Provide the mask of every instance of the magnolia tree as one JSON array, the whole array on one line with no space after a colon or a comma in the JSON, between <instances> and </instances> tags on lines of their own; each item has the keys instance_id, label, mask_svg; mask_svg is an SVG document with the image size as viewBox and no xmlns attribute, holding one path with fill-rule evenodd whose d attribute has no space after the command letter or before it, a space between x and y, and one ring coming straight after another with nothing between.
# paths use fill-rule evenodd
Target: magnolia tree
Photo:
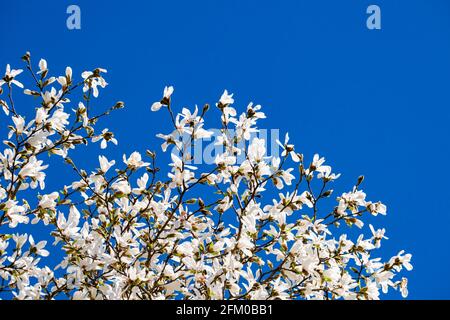
<instances>
[{"instance_id":1,"label":"magnolia tree","mask_svg":"<svg viewBox=\"0 0 450 320\"><path fill-rule=\"evenodd\" d=\"M361 189L362 177L347 191L336 197L329 186L341 175L333 173L323 157L315 155L310 163L289 143L288 135L283 143L279 142L280 157L266 155L265 141L256 137L258 120L266 117L259 106L250 105L238 116L232 95L225 91L216 106L220 112L220 134L214 141L224 149L204 171L192 166L190 149L196 141L213 136L205 127L205 117L210 107L206 104L201 111L184 108L178 114L174 109L171 98L173 87L165 87L162 99L151 106L152 111L166 112L174 131L157 136L163 139L162 150L172 150L167 177L158 169L155 152L146 151L143 157L137 150L117 161L98 155L99 167L93 170L81 169L69 156L78 145L99 142L102 149L117 141L108 129L98 129L98 120L125 106L121 101L103 112L91 107L93 101L108 84L103 77L107 70L99 68L83 72L76 81L69 66L63 76L50 76L46 60L40 59L36 73L28 52L22 58L33 85L22 90L22 69L12 69L9 64L0 83L0 103L6 117L1 123L9 128L0 159L0 297L8 299L331 299L377 299L390 289L400 290L402 297L407 297L407 278L397 278L402 269L411 270L410 255L401 251L384 263L376 253L385 237L385 229L376 229L369 224L370 231L353 238L343 230L353 226L363 228L362 218L367 215L386 215L386 207L380 202L369 202ZM61 157L76 176L75 181L67 181L62 191L46 190L45 185L49 156ZM36 97L32 117L26 120L14 103L13 90ZM78 90L81 101L71 101L75 95ZM54 238L53 244L42 239Z\"/></svg>"}]
</instances>

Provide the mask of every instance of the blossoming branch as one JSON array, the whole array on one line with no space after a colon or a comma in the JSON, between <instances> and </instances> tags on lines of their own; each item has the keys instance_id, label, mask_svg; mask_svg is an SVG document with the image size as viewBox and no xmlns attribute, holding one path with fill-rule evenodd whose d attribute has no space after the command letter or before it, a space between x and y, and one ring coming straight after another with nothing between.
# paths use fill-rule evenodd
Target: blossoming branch
<instances>
[{"instance_id":1,"label":"blossoming branch","mask_svg":"<svg viewBox=\"0 0 450 320\"><path fill-rule=\"evenodd\" d=\"M0 297L20 299L376 299L390 290L400 290L402 297L407 297L407 279L398 275L405 269L412 270L411 255L402 252L383 262L378 252L385 237L385 228L364 227L364 216L386 215L386 206L380 202L369 201L361 188L363 177L344 193L334 197L332 185L339 177L319 154L308 160L291 143L287 133L284 142L278 141L281 157L267 156L265 139L256 137L258 120L266 118L259 105L250 104L239 115L232 95L225 91L216 105L220 114L221 130L215 141L224 151L216 155L214 164L199 168L192 165L189 149L196 141L214 136L205 123L211 107L177 110L172 103L173 87L165 87L162 98L151 105L151 111L166 113L173 130L157 135L162 141L162 152L171 151L167 177L157 166L156 152L146 151L143 156L137 151L114 160L98 155L98 168L81 168L69 157L79 146L99 142L102 149L118 142L112 132L98 124L113 111L125 107L122 101L101 112L92 106L107 83L104 78L107 71L101 68L83 72L77 80L68 66L63 75L51 76L46 60L40 59L36 73L29 52L22 57L27 73L34 84L25 90L20 78L25 76L22 69L13 69L8 63L4 77L0 81L0 104L6 118L1 120L9 129L0 158ZM63 190L48 190L45 185L47 173L50 169L47 155L60 157L76 175L75 181L66 181ZM14 102L13 94L21 93L35 97L34 117L26 119ZM38 227L46 229L54 242L48 245ZM361 228L360 236L354 237L345 232L352 227ZM14 232L18 226L27 233ZM179 138L188 135L188 142ZM245 161L236 162L238 155ZM73 101L78 91L80 99Z\"/></svg>"}]
</instances>

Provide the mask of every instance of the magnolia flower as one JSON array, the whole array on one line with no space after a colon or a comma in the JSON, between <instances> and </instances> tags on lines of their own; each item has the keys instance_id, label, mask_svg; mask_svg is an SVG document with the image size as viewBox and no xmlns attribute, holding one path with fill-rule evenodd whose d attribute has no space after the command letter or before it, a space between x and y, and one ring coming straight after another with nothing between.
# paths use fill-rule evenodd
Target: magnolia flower
<instances>
[{"instance_id":1,"label":"magnolia flower","mask_svg":"<svg viewBox=\"0 0 450 320\"><path fill-rule=\"evenodd\" d=\"M36 110L36 114L35 121L36 125L40 125L48 118L48 114L46 109L41 107Z\"/></svg>"},{"instance_id":2,"label":"magnolia flower","mask_svg":"<svg viewBox=\"0 0 450 320\"><path fill-rule=\"evenodd\" d=\"M266 153L266 146L265 148L266 141L262 139L256 138L254 138L250 146L248 151L249 153L249 158L254 161L259 162L262 160Z\"/></svg>"},{"instance_id":3,"label":"magnolia flower","mask_svg":"<svg viewBox=\"0 0 450 320\"><path fill-rule=\"evenodd\" d=\"M38 181L42 190L45 188L45 181L44 181L46 176L43 170L47 169L49 165L42 165L43 161L38 159L34 156L29 159L27 164L23 166L19 173L19 177L24 178L22 179L30 178L32 179L31 186L33 189L36 188Z\"/></svg>"},{"instance_id":4,"label":"magnolia flower","mask_svg":"<svg viewBox=\"0 0 450 320\"><path fill-rule=\"evenodd\" d=\"M228 90L225 90L221 97L217 106L222 110L222 120L226 125L230 122L234 122L235 121L233 117L237 115L236 109L235 109L230 105L234 103L234 99L232 98L233 94L229 95L227 91Z\"/></svg>"},{"instance_id":5,"label":"magnolia flower","mask_svg":"<svg viewBox=\"0 0 450 320\"><path fill-rule=\"evenodd\" d=\"M39 256L46 257L49 255L49 251L48 251L44 249L47 242L45 241L40 241L39 243L35 244L34 239L32 235L30 235L29 238L30 247L29 251L33 254L35 254Z\"/></svg>"},{"instance_id":6,"label":"magnolia flower","mask_svg":"<svg viewBox=\"0 0 450 320\"><path fill-rule=\"evenodd\" d=\"M44 59L40 59L39 64L39 68L40 70L36 73L39 74L40 74L48 72L47 63L48 62Z\"/></svg>"},{"instance_id":7,"label":"magnolia flower","mask_svg":"<svg viewBox=\"0 0 450 320\"><path fill-rule=\"evenodd\" d=\"M215 162L219 167L223 166L234 165L236 162L236 157L228 155L229 154L224 153L216 156L215 161Z\"/></svg>"},{"instance_id":8,"label":"magnolia flower","mask_svg":"<svg viewBox=\"0 0 450 320\"><path fill-rule=\"evenodd\" d=\"M6 102L6 101L0 99L0 105L6 116L10 115L9 114L9 107L7 103Z\"/></svg>"},{"instance_id":9,"label":"magnolia flower","mask_svg":"<svg viewBox=\"0 0 450 320\"><path fill-rule=\"evenodd\" d=\"M317 176L318 179L323 179L326 181L332 181L338 179L341 175L342 174L337 174L331 173L331 167L329 166L323 166L323 165L316 169L319 173Z\"/></svg>"},{"instance_id":10,"label":"magnolia flower","mask_svg":"<svg viewBox=\"0 0 450 320\"><path fill-rule=\"evenodd\" d=\"M253 254L251 250L252 249L254 248L254 244L251 240L250 238L245 235L242 235L239 240L238 243L237 247L248 257L252 257Z\"/></svg>"},{"instance_id":11,"label":"magnolia flower","mask_svg":"<svg viewBox=\"0 0 450 320\"><path fill-rule=\"evenodd\" d=\"M10 139L14 133L18 135L22 135L24 133L25 129L25 120L23 117L19 116L13 116L12 119L14 123L15 127L15 129L10 131L8 135L9 140Z\"/></svg>"},{"instance_id":12,"label":"magnolia flower","mask_svg":"<svg viewBox=\"0 0 450 320\"><path fill-rule=\"evenodd\" d=\"M57 220L57 224L58 228L62 231L62 234L68 237L77 237L78 231L80 228L78 227L80 216L80 214L78 210L75 206L71 206L70 208L70 212L67 221L63 213L59 213Z\"/></svg>"},{"instance_id":13,"label":"magnolia flower","mask_svg":"<svg viewBox=\"0 0 450 320\"><path fill-rule=\"evenodd\" d=\"M7 64L6 69L6 71L4 76L1 80L0 78L0 88L6 83L9 85L13 84L21 88L25 87L23 85L23 84L16 80L15 81L15 77L22 73L24 71L21 69L11 69L9 64Z\"/></svg>"},{"instance_id":14,"label":"magnolia flower","mask_svg":"<svg viewBox=\"0 0 450 320\"><path fill-rule=\"evenodd\" d=\"M105 156L100 155L99 157L100 169L101 173L103 174L107 173L110 168L115 164L115 160L109 161L108 160Z\"/></svg>"},{"instance_id":15,"label":"magnolia flower","mask_svg":"<svg viewBox=\"0 0 450 320\"><path fill-rule=\"evenodd\" d=\"M189 182L189 181L193 179L194 175L195 174L189 170L193 170L198 169L194 166L184 164L182 160L177 156L173 153L171 155L172 163L168 165L172 167L171 173L168 174L169 178L173 179L172 180L172 185L177 186L182 186Z\"/></svg>"},{"instance_id":16,"label":"magnolia flower","mask_svg":"<svg viewBox=\"0 0 450 320\"><path fill-rule=\"evenodd\" d=\"M406 270L411 271L413 268L412 264L410 263L412 256L411 254L405 254L404 250L401 250L398 254L390 259L389 263L395 270L400 271L403 266Z\"/></svg>"},{"instance_id":17,"label":"magnolia flower","mask_svg":"<svg viewBox=\"0 0 450 320\"><path fill-rule=\"evenodd\" d=\"M39 202L38 206L43 209L51 209L55 208L56 204L56 200L57 200L59 196L58 192L52 192L51 194L47 194L43 195Z\"/></svg>"},{"instance_id":18,"label":"magnolia flower","mask_svg":"<svg viewBox=\"0 0 450 320\"><path fill-rule=\"evenodd\" d=\"M336 211L340 216L344 216L346 210L350 210L352 214L356 214L360 211L360 207L365 206L366 206L366 200L365 202L366 194L361 190L352 190L354 191L348 193L344 193L338 198L339 204L337 208L336 207Z\"/></svg>"},{"instance_id":19,"label":"magnolia flower","mask_svg":"<svg viewBox=\"0 0 450 320\"><path fill-rule=\"evenodd\" d=\"M17 227L18 224L26 224L29 222L29 218L25 215L25 207L17 204L19 202L11 200L8 200L7 202L3 204L4 206L5 211L10 220L9 227L13 228Z\"/></svg>"},{"instance_id":20,"label":"magnolia flower","mask_svg":"<svg viewBox=\"0 0 450 320\"><path fill-rule=\"evenodd\" d=\"M89 71L85 71L82 73L82 77L84 80L83 92L87 92L88 90L92 89L93 95L96 99L97 98L99 93L98 88L99 85L101 88L105 88L108 84L105 80L101 75L101 73L107 73L107 70L102 68L98 68L93 71L94 72ZM69 74L71 74L71 70L69 70ZM67 77L67 73L66 71L66 75Z\"/></svg>"},{"instance_id":21,"label":"magnolia flower","mask_svg":"<svg viewBox=\"0 0 450 320\"><path fill-rule=\"evenodd\" d=\"M55 110L51 117L47 121L51 124L51 128L59 132L60 132L64 131L66 126L70 123L68 122L69 114L65 113L63 109L59 109Z\"/></svg>"},{"instance_id":22,"label":"magnolia flower","mask_svg":"<svg viewBox=\"0 0 450 320\"><path fill-rule=\"evenodd\" d=\"M224 106L234 103L233 94L229 94L227 90L225 90L222 95L219 101L220 104Z\"/></svg>"},{"instance_id":23,"label":"magnolia flower","mask_svg":"<svg viewBox=\"0 0 450 320\"><path fill-rule=\"evenodd\" d=\"M265 119L266 117L265 113L261 111L262 106L260 105L253 106L253 104L254 103L250 102L247 107L247 117L253 118L256 119ZM252 123L254 123L253 121Z\"/></svg>"},{"instance_id":24,"label":"magnolia flower","mask_svg":"<svg viewBox=\"0 0 450 320\"><path fill-rule=\"evenodd\" d=\"M273 157L272 160L271 166L271 170L277 174L273 176L272 180L275 186L280 190L284 188L284 183L287 185L291 185L293 179L294 181L295 177L291 172L293 171L293 167L286 170L280 170L278 169L280 165L281 161L281 159L277 157Z\"/></svg>"},{"instance_id":25,"label":"magnolia flower","mask_svg":"<svg viewBox=\"0 0 450 320\"><path fill-rule=\"evenodd\" d=\"M16 243L15 247L18 251L19 250L23 247L26 242L28 238L28 235L26 234L21 234L23 235L17 234L12 235L12 237L13 241Z\"/></svg>"},{"instance_id":26,"label":"magnolia flower","mask_svg":"<svg viewBox=\"0 0 450 320\"><path fill-rule=\"evenodd\" d=\"M67 66L65 72L65 76L61 76L57 78L58 83L64 88L65 87L69 86L72 82L72 71L71 67Z\"/></svg>"},{"instance_id":27,"label":"magnolia flower","mask_svg":"<svg viewBox=\"0 0 450 320\"><path fill-rule=\"evenodd\" d=\"M325 281L333 283L338 282L341 276L340 275L340 269L336 266L329 268L323 272L322 276Z\"/></svg>"},{"instance_id":28,"label":"magnolia flower","mask_svg":"<svg viewBox=\"0 0 450 320\"><path fill-rule=\"evenodd\" d=\"M375 300L379 300L379 291L376 282L372 281L369 278L366 282L366 292L365 292L367 299Z\"/></svg>"},{"instance_id":29,"label":"magnolia flower","mask_svg":"<svg viewBox=\"0 0 450 320\"><path fill-rule=\"evenodd\" d=\"M164 153L165 152L167 151L168 146L172 144L176 146L179 150L181 148L182 144L182 143L179 139L178 140L174 134L165 135L163 134L158 134L155 136L162 139L166 141L161 145L161 148Z\"/></svg>"},{"instance_id":30,"label":"magnolia flower","mask_svg":"<svg viewBox=\"0 0 450 320\"><path fill-rule=\"evenodd\" d=\"M138 152L133 152L128 159L127 159L125 155L123 155L123 162L131 169L135 170L140 168L141 167L145 167L149 165L151 163L143 162L142 159L141 154Z\"/></svg>"},{"instance_id":31,"label":"magnolia flower","mask_svg":"<svg viewBox=\"0 0 450 320\"><path fill-rule=\"evenodd\" d=\"M365 205L367 205L367 208L372 215L376 216L379 214L386 215L387 209L387 207L383 204L380 202L375 203L369 202Z\"/></svg>"},{"instance_id":32,"label":"magnolia flower","mask_svg":"<svg viewBox=\"0 0 450 320\"><path fill-rule=\"evenodd\" d=\"M370 229L372 233L374 241L375 241L375 247L379 248L382 239L389 239L384 235L386 231L384 228L382 229L375 230L371 224L369 224Z\"/></svg>"},{"instance_id":33,"label":"magnolia flower","mask_svg":"<svg viewBox=\"0 0 450 320\"><path fill-rule=\"evenodd\" d=\"M323 165L325 161L325 157L320 157L318 153L313 156L313 160L308 169L305 170L306 174L307 175L311 175L314 171L319 172L318 176L316 177L319 179L323 179L329 181L335 180L335 179L339 178L340 174L336 175L335 174L331 174L331 167L329 166Z\"/></svg>"},{"instance_id":34,"label":"magnolia flower","mask_svg":"<svg viewBox=\"0 0 450 320\"><path fill-rule=\"evenodd\" d=\"M147 184L149 179L149 175L146 173L141 177L137 180L137 182L138 188L134 188L132 191L133 193L138 195L143 193L142 192L147 188Z\"/></svg>"},{"instance_id":35,"label":"magnolia flower","mask_svg":"<svg viewBox=\"0 0 450 320\"><path fill-rule=\"evenodd\" d=\"M174 91L174 90L173 86L169 86L168 88L167 85L164 89L164 93L163 98L169 100Z\"/></svg>"},{"instance_id":36,"label":"magnolia flower","mask_svg":"<svg viewBox=\"0 0 450 320\"><path fill-rule=\"evenodd\" d=\"M399 286L400 288L401 293L403 298L406 298L408 295L408 290L407 286L408 282L407 278L403 277L401 281Z\"/></svg>"},{"instance_id":37,"label":"magnolia flower","mask_svg":"<svg viewBox=\"0 0 450 320\"><path fill-rule=\"evenodd\" d=\"M45 106L50 109L51 108L55 105L62 108L64 104L65 103L70 102L70 100L62 97L64 91L60 90L56 91L56 90L53 86L49 91L45 91L41 93L41 96L43 100Z\"/></svg>"},{"instance_id":38,"label":"magnolia flower","mask_svg":"<svg viewBox=\"0 0 450 320\"><path fill-rule=\"evenodd\" d=\"M77 112L76 110L78 116L80 116L82 120L83 126L84 127L88 126L89 122L89 119L87 113L87 109L85 105L81 102L79 102Z\"/></svg>"},{"instance_id":39,"label":"magnolia flower","mask_svg":"<svg viewBox=\"0 0 450 320\"><path fill-rule=\"evenodd\" d=\"M141 270L137 271L136 267L131 267L127 270L127 274L130 280L133 281L147 281L146 273L144 269L139 269Z\"/></svg>"},{"instance_id":40,"label":"magnolia flower","mask_svg":"<svg viewBox=\"0 0 450 320\"><path fill-rule=\"evenodd\" d=\"M174 90L173 86L166 86L164 89L163 97L161 101L155 102L153 103L150 110L155 112L160 110L162 106L167 106L170 102L171 95L173 94Z\"/></svg>"},{"instance_id":41,"label":"magnolia flower","mask_svg":"<svg viewBox=\"0 0 450 320\"><path fill-rule=\"evenodd\" d=\"M121 180L116 182L112 185L112 189L113 189L122 194L124 194L126 195L131 193L131 188L129 184L126 180Z\"/></svg>"},{"instance_id":42,"label":"magnolia flower","mask_svg":"<svg viewBox=\"0 0 450 320\"><path fill-rule=\"evenodd\" d=\"M289 135L290 134L286 133L285 138L284 144L282 144L277 138L276 142L281 148L282 146L283 151L281 155L283 156L287 156L289 154L294 162L299 162L300 160L299 156L294 152L294 145L292 144L288 144L289 140Z\"/></svg>"},{"instance_id":43,"label":"magnolia flower","mask_svg":"<svg viewBox=\"0 0 450 320\"><path fill-rule=\"evenodd\" d=\"M105 129L103 129L101 134L92 138L92 142L94 142L94 143L100 140L101 140L101 149L105 149L107 147L107 143L110 142L116 145L118 145L118 143L117 139L114 138L114 135L111 131L110 133L106 127Z\"/></svg>"}]
</instances>

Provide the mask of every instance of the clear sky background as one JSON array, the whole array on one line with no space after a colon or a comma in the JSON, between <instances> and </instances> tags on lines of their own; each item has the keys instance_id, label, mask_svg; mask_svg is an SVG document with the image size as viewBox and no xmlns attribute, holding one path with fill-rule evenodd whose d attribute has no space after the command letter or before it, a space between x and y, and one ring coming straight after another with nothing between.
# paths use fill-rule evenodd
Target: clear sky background
<instances>
[{"instance_id":1,"label":"clear sky background","mask_svg":"<svg viewBox=\"0 0 450 320\"><path fill-rule=\"evenodd\" d=\"M235 93L236 104L244 108L250 100L262 105L268 118L261 126L289 132L298 149L308 158L317 152L325 156L336 171L343 174L335 189L348 190L360 174L366 175L364 189L372 200L381 200L388 205L388 215L372 221L377 227L386 226L388 239L381 252L387 257L403 249L413 254L414 270L409 273L410 299L450 299L450 199L448 166L450 162L450 2L445 0L373 1L354 0L274 1L86 1L2 1L0 5L0 66L10 63L17 68L21 66L20 56L29 49L36 63L41 56L47 59L51 72L62 73L66 65L71 65L76 73L99 66L108 68L107 80L110 84L97 102L107 107L119 99L125 101L127 108L115 114L102 124L116 133L120 146L106 150L107 155L119 159L124 152L141 151L160 142L154 134L168 131L169 125L161 115L149 112L151 103L160 98L163 87L170 84L175 86L174 103L189 106L215 103L225 88ZM380 5L382 15L382 30L366 29L366 8L371 4ZM81 30L68 30L66 9L72 3L81 7ZM99 153L98 145L75 157L88 167L97 164L97 159L88 155ZM66 167L57 164L58 173L49 176L48 188L57 188ZM396 292L388 298L401 297Z\"/></svg>"}]
</instances>

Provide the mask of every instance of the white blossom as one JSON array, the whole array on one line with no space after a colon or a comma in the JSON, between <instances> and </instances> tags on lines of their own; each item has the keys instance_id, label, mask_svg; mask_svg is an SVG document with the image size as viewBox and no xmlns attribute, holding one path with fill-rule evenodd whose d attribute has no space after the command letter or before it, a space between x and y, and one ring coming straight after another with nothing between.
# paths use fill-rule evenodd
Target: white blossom
<instances>
[{"instance_id":1,"label":"white blossom","mask_svg":"<svg viewBox=\"0 0 450 320\"><path fill-rule=\"evenodd\" d=\"M21 88L23 88L24 87L22 83L14 79L16 77L24 71L21 69L11 69L10 65L8 63L6 66L6 69L4 77L1 79L0 80L0 87L2 87L6 82L8 85L13 84Z\"/></svg>"}]
</instances>

